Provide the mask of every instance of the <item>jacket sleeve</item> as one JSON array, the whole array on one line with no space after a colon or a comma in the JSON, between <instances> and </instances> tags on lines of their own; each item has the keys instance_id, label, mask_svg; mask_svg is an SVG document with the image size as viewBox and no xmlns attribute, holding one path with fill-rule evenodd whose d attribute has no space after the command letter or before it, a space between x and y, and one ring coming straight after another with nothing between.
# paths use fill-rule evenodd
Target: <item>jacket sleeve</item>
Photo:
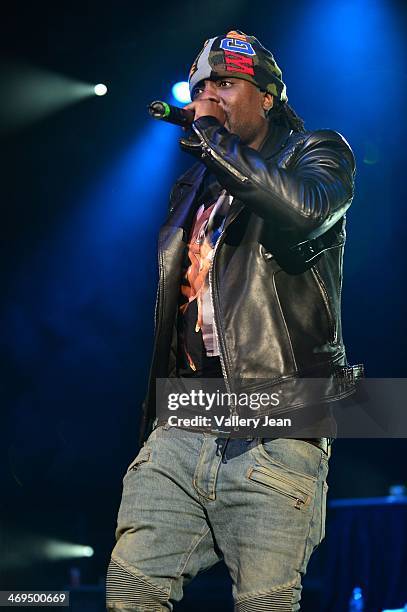
<instances>
[{"instance_id":1,"label":"jacket sleeve","mask_svg":"<svg viewBox=\"0 0 407 612\"><path fill-rule=\"evenodd\" d=\"M194 139L181 139L180 144L183 149L199 155L202 160L229 192L260 216L272 223L276 230L294 242L315 238L324 233L342 217L351 204L354 188L355 160L350 146L340 134L332 130L320 130L303 134L285 147L278 157L268 161L258 151L241 143L239 137L229 132L214 117L204 116L193 122Z\"/></svg>"}]
</instances>

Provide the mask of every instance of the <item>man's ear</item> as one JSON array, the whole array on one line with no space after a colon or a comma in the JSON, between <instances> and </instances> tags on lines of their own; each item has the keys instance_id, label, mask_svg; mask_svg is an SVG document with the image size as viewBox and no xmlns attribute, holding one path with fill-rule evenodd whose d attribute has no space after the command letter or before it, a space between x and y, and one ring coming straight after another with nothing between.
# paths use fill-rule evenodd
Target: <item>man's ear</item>
<instances>
[{"instance_id":1,"label":"man's ear","mask_svg":"<svg viewBox=\"0 0 407 612\"><path fill-rule=\"evenodd\" d=\"M273 107L274 98L273 95L267 92L264 92L263 99L263 108L266 114L267 114L269 110Z\"/></svg>"}]
</instances>

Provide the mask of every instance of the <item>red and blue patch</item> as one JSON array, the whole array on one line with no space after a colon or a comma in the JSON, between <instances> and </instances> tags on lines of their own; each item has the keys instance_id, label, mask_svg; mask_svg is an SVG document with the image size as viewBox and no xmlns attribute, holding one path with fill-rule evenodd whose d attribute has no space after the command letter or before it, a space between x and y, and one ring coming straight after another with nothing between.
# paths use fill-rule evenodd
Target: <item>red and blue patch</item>
<instances>
[{"instance_id":1,"label":"red and blue patch","mask_svg":"<svg viewBox=\"0 0 407 612\"><path fill-rule=\"evenodd\" d=\"M254 76L254 69L253 58L256 54L251 44L247 41L237 38L228 37L221 40L220 47L224 51L225 67L226 71L231 73L235 72Z\"/></svg>"}]
</instances>

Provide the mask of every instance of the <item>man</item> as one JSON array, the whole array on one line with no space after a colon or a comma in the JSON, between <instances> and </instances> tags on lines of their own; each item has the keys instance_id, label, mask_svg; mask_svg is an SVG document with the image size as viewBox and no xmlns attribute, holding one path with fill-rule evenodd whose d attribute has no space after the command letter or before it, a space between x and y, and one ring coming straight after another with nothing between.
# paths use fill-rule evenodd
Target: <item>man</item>
<instances>
[{"instance_id":1,"label":"man","mask_svg":"<svg viewBox=\"0 0 407 612\"><path fill-rule=\"evenodd\" d=\"M173 602L182 599L183 587L199 572L224 559L232 578L235 609L239 612L259 610L299 610L301 580L311 554L324 537L329 447L328 438L266 438L253 431L250 436L220 438L215 431L171 426L156 415L155 379L221 378L230 392L263 388L284 390L286 405L308 415L316 399L305 386L294 386L309 377L327 380L317 399L320 405L352 394L358 370L347 365L341 331L340 304L345 213L352 202L355 166L353 154L345 139L334 130L305 131L302 121L289 106L281 72L272 55L254 38L236 30L208 40L193 64L189 80L192 101L186 108L195 112L192 128L181 140L182 148L200 160L176 182L171 194L169 216L159 235L160 274L155 317L156 328L148 394L145 403L140 441L145 444L127 470L113 553L107 579L107 607L111 610L173 610Z\"/></svg>"}]
</instances>

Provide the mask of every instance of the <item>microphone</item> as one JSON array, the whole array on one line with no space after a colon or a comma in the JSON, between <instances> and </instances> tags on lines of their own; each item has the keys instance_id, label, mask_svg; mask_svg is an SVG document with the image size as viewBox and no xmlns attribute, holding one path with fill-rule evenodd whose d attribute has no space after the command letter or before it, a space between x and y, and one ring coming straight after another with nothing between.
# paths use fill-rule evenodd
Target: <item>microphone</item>
<instances>
[{"instance_id":1,"label":"microphone","mask_svg":"<svg viewBox=\"0 0 407 612\"><path fill-rule=\"evenodd\" d=\"M162 101L154 101L147 106L150 115L154 118L162 120L183 127L189 127L192 123L194 119L194 111L190 110L186 110L182 108L174 106Z\"/></svg>"}]
</instances>

